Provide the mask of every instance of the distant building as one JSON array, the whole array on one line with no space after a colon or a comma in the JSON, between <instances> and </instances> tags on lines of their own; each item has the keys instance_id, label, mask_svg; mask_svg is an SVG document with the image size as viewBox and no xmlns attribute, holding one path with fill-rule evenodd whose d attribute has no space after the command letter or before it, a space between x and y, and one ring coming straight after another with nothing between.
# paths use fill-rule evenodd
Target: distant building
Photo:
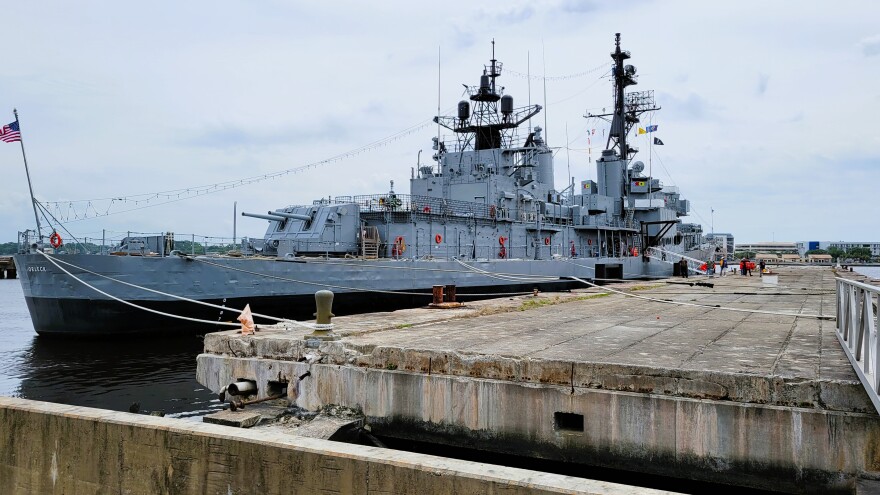
<instances>
[{"instance_id":1,"label":"distant building","mask_svg":"<svg viewBox=\"0 0 880 495\"><path fill-rule=\"evenodd\" d=\"M752 252L766 254L776 254L780 255L789 254L800 255L798 248L798 243L792 242L778 242L765 241L761 242L736 244L736 252Z\"/></svg>"},{"instance_id":2,"label":"distant building","mask_svg":"<svg viewBox=\"0 0 880 495\"><path fill-rule=\"evenodd\" d=\"M714 244L721 249L721 253L716 253L727 258L732 258L734 253L734 236L729 233L709 233L704 236L705 241Z\"/></svg>"},{"instance_id":3,"label":"distant building","mask_svg":"<svg viewBox=\"0 0 880 495\"><path fill-rule=\"evenodd\" d=\"M807 257L807 261L811 263L828 263L832 262L832 256L828 254L808 254Z\"/></svg>"},{"instance_id":4,"label":"distant building","mask_svg":"<svg viewBox=\"0 0 880 495\"><path fill-rule=\"evenodd\" d=\"M803 257L807 251L819 249L826 250L833 248L840 249L846 251L853 248L866 248L870 250L872 257L880 257L880 242L830 241L801 241L796 243L797 245L799 254Z\"/></svg>"}]
</instances>

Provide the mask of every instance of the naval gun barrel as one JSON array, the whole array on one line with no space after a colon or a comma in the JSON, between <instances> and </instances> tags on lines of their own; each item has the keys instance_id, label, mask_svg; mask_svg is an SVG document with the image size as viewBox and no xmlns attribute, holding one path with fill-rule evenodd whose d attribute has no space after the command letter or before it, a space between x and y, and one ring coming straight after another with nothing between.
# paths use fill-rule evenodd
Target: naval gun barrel
<instances>
[{"instance_id":1,"label":"naval gun barrel","mask_svg":"<svg viewBox=\"0 0 880 495\"><path fill-rule=\"evenodd\" d=\"M262 219L270 221L276 221L281 222L285 220L285 217L280 216L276 215L265 215L242 212L241 215L243 216L255 218Z\"/></svg>"},{"instance_id":2,"label":"naval gun barrel","mask_svg":"<svg viewBox=\"0 0 880 495\"><path fill-rule=\"evenodd\" d=\"M284 217L290 219L309 221L311 220L311 216L299 214L290 213L279 211L269 211L268 214L278 216Z\"/></svg>"}]
</instances>

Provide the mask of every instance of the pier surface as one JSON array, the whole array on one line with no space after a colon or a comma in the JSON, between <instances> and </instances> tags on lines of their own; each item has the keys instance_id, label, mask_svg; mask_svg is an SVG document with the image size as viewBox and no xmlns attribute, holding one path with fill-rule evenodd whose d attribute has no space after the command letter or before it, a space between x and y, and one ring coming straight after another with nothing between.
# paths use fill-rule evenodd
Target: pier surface
<instances>
[{"instance_id":1,"label":"pier surface","mask_svg":"<svg viewBox=\"0 0 880 495\"><path fill-rule=\"evenodd\" d=\"M0 256L0 279L8 278L13 279L17 277L17 272L15 264L12 256Z\"/></svg>"},{"instance_id":2,"label":"pier surface","mask_svg":"<svg viewBox=\"0 0 880 495\"><path fill-rule=\"evenodd\" d=\"M262 395L271 382L288 382L288 399L309 410L333 403L362 409L376 434L517 454L787 491L851 491L868 483L880 470L880 420L835 336L835 311L834 272L828 267L780 267L778 285L766 285L759 276L696 277L615 285L616 291L699 306L670 304L603 292L599 289L481 301L456 310L415 309L333 319L341 341L320 342L304 338L309 331L299 327L269 327L251 337L232 331L205 336L205 353L198 357L198 381L215 391L237 379L255 379ZM715 286L684 285L708 281Z\"/></svg>"}]
</instances>

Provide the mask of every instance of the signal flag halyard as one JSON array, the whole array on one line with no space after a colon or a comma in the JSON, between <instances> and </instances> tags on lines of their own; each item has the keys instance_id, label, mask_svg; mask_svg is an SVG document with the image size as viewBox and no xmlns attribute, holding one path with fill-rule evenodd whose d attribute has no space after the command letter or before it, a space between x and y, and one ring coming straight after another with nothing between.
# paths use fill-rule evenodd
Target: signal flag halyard
<instances>
[{"instance_id":1,"label":"signal flag halyard","mask_svg":"<svg viewBox=\"0 0 880 495\"><path fill-rule=\"evenodd\" d=\"M9 143L21 141L21 137L19 125L18 120L2 127L0 130L0 141Z\"/></svg>"}]
</instances>

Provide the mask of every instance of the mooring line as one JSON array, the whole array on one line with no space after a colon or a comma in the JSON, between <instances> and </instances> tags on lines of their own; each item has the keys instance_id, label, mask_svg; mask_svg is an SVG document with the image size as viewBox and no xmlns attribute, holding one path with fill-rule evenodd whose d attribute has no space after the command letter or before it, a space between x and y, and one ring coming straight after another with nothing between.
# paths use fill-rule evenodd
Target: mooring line
<instances>
[{"instance_id":1,"label":"mooring line","mask_svg":"<svg viewBox=\"0 0 880 495\"><path fill-rule=\"evenodd\" d=\"M62 260L56 261L87 273L115 282L135 288L160 295L216 309L241 312L244 310L226 306L218 305L152 289L127 282L95 272ZM239 323L218 322L198 319L166 313L140 306L113 296L91 285L67 271L42 251L37 251L62 271L87 287L115 300L140 309L166 316L198 322L239 327ZM325 329L322 325L306 323L259 313L252 312L253 316L259 317L285 323L289 323L311 329Z\"/></svg>"}]
</instances>

